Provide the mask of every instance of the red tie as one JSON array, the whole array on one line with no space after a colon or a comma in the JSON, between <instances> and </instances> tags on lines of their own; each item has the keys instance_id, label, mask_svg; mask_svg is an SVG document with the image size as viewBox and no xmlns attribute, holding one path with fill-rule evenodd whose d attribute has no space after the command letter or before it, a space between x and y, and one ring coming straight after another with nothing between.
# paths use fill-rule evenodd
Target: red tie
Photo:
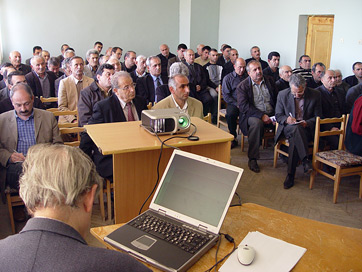
<instances>
[{"instance_id":1,"label":"red tie","mask_svg":"<svg viewBox=\"0 0 362 272\"><path fill-rule=\"evenodd\" d=\"M133 103L129 102L127 103L126 103L128 111L128 121L135 121L135 120L132 110L132 104Z\"/></svg>"}]
</instances>

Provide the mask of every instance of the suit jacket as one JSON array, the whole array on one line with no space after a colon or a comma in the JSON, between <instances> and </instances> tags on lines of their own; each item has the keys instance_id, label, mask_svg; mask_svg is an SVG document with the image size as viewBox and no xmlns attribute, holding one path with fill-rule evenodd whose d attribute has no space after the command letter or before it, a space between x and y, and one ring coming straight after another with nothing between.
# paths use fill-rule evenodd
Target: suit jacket
<instances>
[{"instance_id":1,"label":"suit jacket","mask_svg":"<svg viewBox=\"0 0 362 272\"><path fill-rule=\"evenodd\" d=\"M134 271L139 272L152 271L128 255L112 250L88 246L86 242L76 230L63 222L47 218L42 218L36 217L29 220L22 231L18 234L10 236L0 242L1 269L5 271L107 271Z\"/></svg>"},{"instance_id":2,"label":"suit jacket","mask_svg":"<svg viewBox=\"0 0 362 272\"><path fill-rule=\"evenodd\" d=\"M194 68L194 72L192 72L192 70L190 66L185 61L185 65L189 68L189 76L188 78L190 83L194 84L196 87L196 85L200 85L201 89L199 92L199 93L204 91L205 93L207 86L207 79L206 70L200 65L196 63L193 64Z\"/></svg>"},{"instance_id":3,"label":"suit jacket","mask_svg":"<svg viewBox=\"0 0 362 272\"><path fill-rule=\"evenodd\" d=\"M137 74L136 73L136 69L130 73L130 75L134 83L136 83L138 78L139 78ZM146 74L144 76L148 75L149 73L146 72Z\"/></svg>"},{"instance_id":4,"label":"suit jacket","mask_svg":"<svg viewBox=\"0 0 362 272\"><path fill-rule=\"evenodd\" d=\"M2 89L6 87L6 85L4 80L3 78L0 82L0 89Z\"/></svg>"},{"instance_id":5,"label":"suit jacket","mask_svg":"<svg viewBox=\"0 0 362 272\"><path fill-rule=\"evenodd\" d=\"M161 74L162 76L166 76L167 78L168 74L168 61L173 58L177 56L175 55L174 54L170 52L168 58L166 58L166 57L161 54L163 53L161 53L156 56L159 57L161 61Z\"/></svg>"},{"instance_id":6,"label":"suit jacket","mask_svg":"<svg viewBox=\"0 0 362 272\"><path fill-rule=\"evenodd\" d=\"M9 159L11 155L17 148L18 136L18 132L16 118L13 110L0 114L0 163L2 167L0 167L0 186L1 192L4 192L5 184L5 180L6 166ZM36 143L63 143L62 139L59 132L58 125L57 121L52 113L47 111L34 108L34 124Z\"/></svg>"},{"instance_id":7,"label":"suit jacket","mask_svg":"<svg viewBox=\"0 0 362 272\"><path fill-rule=\"evenodd\" d=\"M268 67L268 63L260 58L259 61L261 63L262 69L263 70ZM253 58L249 58L245 60L246 64L247 65L250 61L255 60L257 59L255 59L252 57Z\"/></svg>"},{"instance_id":8,"label":"suit jacket","mask_svg":"<svg viewBox=\"0 0 362 272\"><path fill-rule=\"evenodd\" d=\"M10 97L3 99L0 103L0 114L14 109L13 105L11 101ZM45 110L46 108L44 104L43 104L39 98L35 97L34 98L34 102L33 107L39 109Z\"/></svg>"},{"instance_id":9,"label":"suit jacket","mask_svg":"<svg viewBox=\"0 0 362 272\"><path fill-rule=\"evenodd\" d=\"M290 88L289 88L282 91L278 94L275 112L275 116L279 124L278 129L276 133L275 139L276 143L282 135L284 128L287 124L286 125L286 121L290 113L295 117L296 116L294 96L293 95ZM304 94L304 99L303 118L307 123L308 127L314 132L315 126L316 117L322 115L321 101L321 97L320 92L313 89L306 87Z\"/></svg>"},{"instance_id":10,"label":"suit jacket","mask_svg":"<svg viewBox=\"0 0 362 272\"><path fill-rule=\"evenodd\" d=\"M79 97L73 75L68 77L60 81L60 83L58 95L58 105L59 109L64 111L69 110L76 110L78 102ZM76 119L76 116L72 115L68 115L66 116L60 116L59 118L59 122L69 122L69 123ZM86 76L83 76L83 89L89 86L94 81L93 79Z\"/></svg>"},{"instance_id":11,"label":"suit jacket","mask_svg":"<svg viewBox=\"0 0 362 272\"><path fill-rule=\"evenodd\" d=\"M349 76L343 79L343 81L350 85L350 87L352 87L358 84L359 84L357 77L354 75L350 75L352 76Z\"/></svg>"},{"instance_id":12,"label":"suit jacket","mask_svg":"<svg viewBox=\"0 0 362 272\"><path fill-rule=\"evenodd\" d=\"M127 120L124 114L119 100L117 96L114 94L109 97L95 104L92 115L87 124L111 123L116 122L126 122ZM91 157L93 156L93 159L97 168L98 173L103 177L109 178L113 178L113 161L111 155L106 156L102 155L87 133L82 133L81 139L80 148L87 154ZM137 96L132 100L136 108L139 119L141 119L141 111L147 109L147 105L146 100L142 97Z\"/></svg>"},{"instance_id":13,"label":"suit jacket","mask_svg":"<svg viewBox=\"0 0 362 272\"><path fill-rule=\"evenodd\" d=\"M7 86L3 88L0 90L0 101L4 100L5 99L10 97L10 91Z\"/></svg>"},{"instance_id":14,"label":"suit jacket","mask_svg":"<svg viewBox=\"0 0 362 272\"><path fill-rule=\"evenodd\" d=\"M24 64L20 64L19 68L16 70L22 71L24 75L25 75L32 71L32 70L31 66Z\"/></svg>"},{"instance_id":15,"label":"suit jacket","mask_svg":"<svg viewBox=\"0 0 362 272\"><path fill-rule=\"evenodd\" d=\"M358 97L362 94L362 83L359 84L354 86L348 89L346 96L346 101L347 113L350 112L353 106L353 105Z\"/></svg>"},{"instance_id":16,"label":"suit jacket","mask_svg":"<svg viewBox=\"0 0 362 272\"><path fill-rule=\"evenodd\" d=\"M154 82L152 76L149 74L145 76L137 79L136 88L136 94L145 98L148 104L150 102L155 102L155 91ZM164 76L161 75L161 77L163 84L167 84L168 82L168 78Z\"/></svg>"},{"instance_id":17,"label":"suit jacket","mask_svg":"<svg viewBox=\"0 0 362 272\"><path fill-rule=\"evenodd\" d=\"M65 78L67 77L67 75L63 73L63 75L62 75L55 80L54 85L55 92L55 96L58 97L59 87L60 81Z\"/></svg>"},{"instance_id":18,"label":"suit jacket","mask_svg":"<svg viewBox=\"0 0 362 272\"><path fill-rule=\"evenodd\" d=\"M105 99L105 97L103 93L95 81L92 84L81 91L78 103L78 118L79 126L83 126L87 124L88 124L88 120L89 120L93 113L93 108L94 106L97 102Z\"/></svg>"},{"instance_id":19,"label":"suit jacket","mask_svg":"<svg viewBox=\"0 0 362 272\"><path fill-rule=\"evenodd\" d=\"M203 114L203 106L201 102L194 98L190 97L187 99L188 107L187 111L190 117L198 117L202 119L204 115ZM161 109L176 108L176 107L171 95L168 96L161 101L154 105L152 109Z\"/></svg>"},{"instance_id":20,"label":"suit jacket","mask_svg":"<svg viewBox=\"0 0 362 272\"><path fill-rule=\"evenodd\" d=\"M41 86L40 81L38 77L34 71L31 72L25 75L25 77L28 84L31 88L33 92L34 95L40 97L40 96L47 97L55 97L55 85L56 76L53 72L49 71L46 71L46 75L47 74L50 86L50 93L47 95L44 94Z\"/></svg>"},{"instance_id":21,"label":"suit jacket","mask_svg":"<svg viewBox=\"0 0 362 272\"><path fill-rule=\"evenodd\" d=\"M237 100L240 113L239 116L239 122L240 128L244 135L248 135L248 127L247 122L249 117L261 118L264 113L255 107L253 91L251 78L249 76L239 84L236 90L237 92ZM269 92L270 96L270 102L272 107L275 108L277 90L273 79L268 76L264 76L264 80Z\"/></svg>"}]
</instances>

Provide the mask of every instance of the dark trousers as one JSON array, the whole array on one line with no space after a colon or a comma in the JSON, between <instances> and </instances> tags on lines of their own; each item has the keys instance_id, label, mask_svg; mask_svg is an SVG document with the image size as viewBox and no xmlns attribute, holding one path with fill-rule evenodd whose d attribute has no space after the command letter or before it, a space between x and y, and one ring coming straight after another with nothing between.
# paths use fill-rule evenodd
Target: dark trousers
<instances>
[{"instance_id":1,"label":"dark trousers","mask_svg":"<svg viewBox=\"0 0 362 272\"><path fill-rule=\"evenodd\" d=\"M237 126L237 119L239 115L239 108L231 104L228 104L227 107L226 112L226 116L229 132L233 135L236 140L237 136L237 130L236 132Z\"/></svg>"},{"instance_id":2,"label":"dark trousers","mask_svg":"<svg viewBox=\"0 0 362 272\"><path fill-rule=\"evenodd\" d=\"M22 162L19 162L15 163L10 163L7 168L6 171L6 184L10 186L10 187L14 189L18 189L19 187L19 176L21 175L22 171Z\"/></svg>"},{"instance_id":3,"label":"dark trousers","mask_svg":"<svg viewBox=\"0 0 362 272\"><path fill-rule=\"evenodd\" d=\"M288 160L288 174L295 175L296 168L299 160L303 160L308 154L308 144L313 138L314 134L312 129L308 128L304 128L300 125L286 125L283 130L284 135L288 139L289 143L289 147L288 152L289 155Z\"/></svg>"},{"instance_id":4,"label":"dark trousers","mask_svg":"<svg viewBox=\"0 0 362 272\"><path fill-rule=\"evenodd\" d=\"M248 145L249 143L248 152L248 156L249 160L256 159L254 160L259 159L260 155L259 154L259 148L262 142L262 139L264 135L265 128L269 128L267 127L274 128L273 124L271 124L265 125L263 121L259 118L253 117L249 117L248 120Z\"/></svg>"},{"instance_id":5,"label":"dark trousers","mask_svg":"<svg viewBox=\"0 0 362 272\"><path fill-rule=\"evenodd\" d=\"M203 113L205 117L208 113L213 111L213 107L214 101L208 90L209 89L204 89L197 93L197 94L196 98L202 102L203 106Z\"/></svg>"}]
</instances>

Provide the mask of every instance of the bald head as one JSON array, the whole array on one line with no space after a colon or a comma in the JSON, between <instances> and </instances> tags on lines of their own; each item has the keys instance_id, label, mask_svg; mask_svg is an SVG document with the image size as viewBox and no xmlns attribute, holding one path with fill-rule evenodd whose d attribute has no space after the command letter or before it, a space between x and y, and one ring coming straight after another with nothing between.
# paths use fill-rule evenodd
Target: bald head
<instances>
[{"instance_id":1,"label":"bald head","mask_svg":"<svg viewBox=\"0 0 362 272\"><path fill-rule=\"evenodd\" d=\"M201 57L202 52L202 48L206 45L202 44L199 44L197 47L197 52Z\"/></svg>"},{"instance_id":2,"label":"bald head","mask_svg":"<svg viewBox=\"0 0 362 272\"><path fill-rule=\"evenodd\" d=\"M193 64L195 59L195 54L193 50L189 49L184 52L185 59L188 64Z\"/></svg>"},{"instance_id":3,"label":"bald head","mask_svg":"<svg viewBox=\"0 0 362 272\"><path fill-rule=\"evenodd\" d=\"M11 63L16 69L20 66L21 62L21 56L20 52L16 51L11 51L9 55L9 59Z\"/></svg>"},{"instance_id":4,"label":"bald head","mask_svg":"<svg viewBox=\"0 0 362 272\"><path fill-rule=\"evenodd\" d=\"M242 58L237 58L235 61L234 67L235 73L240 76L241 76L245 73L246 69L246 63L244 59Z\"/></svg>"},{"instance_id":5,"label":"bald head","mask_svg":"<svg viewBox=\"0 0 362 272\"><path fill-rule=\"evenodd\" d=\"M169 48L167 44L163 44L159 46L161 47L159 48L161 53L164 57L168 58L169 54Z\"/></svg>"}]
</instances>

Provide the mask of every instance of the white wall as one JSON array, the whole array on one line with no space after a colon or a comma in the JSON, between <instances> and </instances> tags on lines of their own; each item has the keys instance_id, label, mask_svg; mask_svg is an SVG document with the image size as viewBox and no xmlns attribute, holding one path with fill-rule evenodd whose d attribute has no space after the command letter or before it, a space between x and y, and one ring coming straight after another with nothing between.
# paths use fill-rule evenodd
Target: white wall
<instances>
[{"instance_id":1,"label":"white wall","mask_svg":"<svg viewBox=\"0 0 362 272\"><path fill-rule=\"evenodd\" d=\"M356 61L362 61L362 18L361 14L362 8L362 0L350 0L346 1L334 0L322 0L318 1L312 0L297 1L277 0L272 1L268 0L261 0L257 1L247 0L220 0L219 46L223 43L227 43L239 50L240 56L246 58L250 57L250 48L254 45L258 45L261 49L262 59L267 60L267 54L271 51L278 51L281 55L281 65L285 64L294 67L296 62L297 57L298 24L300 15L334 15L334 30L331 61L331 68L340 68L345 76L351 74L351 66ZM339 41L343 39L343 44Z\"/></svg>"},{"instance_id":2,"label":"white wall","mask_svg":"<svg viewBox=\"0 0 362 272\"><path fill-rule=\"evenodd\" d=\"M155 1L145 0L105 0L101 1L91 0L65 0L61 1L47 0L30 1L26 0L0 0L0 22L3 50L3 61L7 60L10 51L17 50L21 52L23 61L32 55L32 47L38 44L55 56L59 55L61 44L66 43L73 47L79 55L84 57L88 49L92 48L95 41L99 40L103 42L104 48L119 46L126 50L134 50L139 54L150 55L159 53L159 45L166 42L174 52L178 44L179 32L179 0L159 0Z\"/></svg>"}]
</instances>

